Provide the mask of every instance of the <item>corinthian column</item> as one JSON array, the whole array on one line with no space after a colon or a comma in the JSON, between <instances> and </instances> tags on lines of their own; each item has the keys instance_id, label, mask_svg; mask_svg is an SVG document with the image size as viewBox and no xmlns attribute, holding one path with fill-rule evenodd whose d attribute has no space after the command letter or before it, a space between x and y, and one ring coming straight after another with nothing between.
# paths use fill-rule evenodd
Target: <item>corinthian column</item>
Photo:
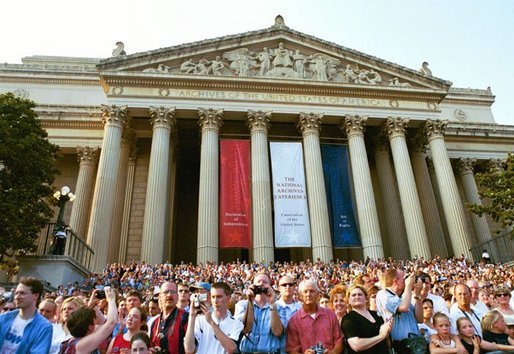
<instances>
[{"instance_id":1,"label":"corinthian column","mask_svg":"<svg viewBox=\"0 0 514 354\"><path fill-rule=\"evenodd\" d=\"M426 155L426 146L427 142L426 135L422 129L418 129L416 134L409 139L409 145L410 155L420 201L423 201L421 205L430 248L432 255L436 254L446 258L449 254L447 249L442 225L435 195L430 177L430 173L427 166Z\"/></svg>"},{"instance_id":2,"label":"corinthian column","mask_svg":"<svg viewBox=\"0 0 514 354\"><path fill-rule=\"evenodd\" d=\"M82 239L86 239L87 225L91 196L93 187L95 167L98 155L98 147L77 147L78 159L80 163L78 176L75 194L76 198L73 204L70 220L70 228Z\"/></svg>"},{"instance_id":3,"label":"corinthian column","mask_svg":"<svg viewBox=\"0 0 514 354\"><path fill-rule=\"evenodd\" d=\"M135 171L137 156L137 148L133 140L133 143L130 150L127 169L127 173L125 193L123 209L123 215L121 229L121 233L119 247L118 262L124 263L127 262L126 256L127 250L131 209L134 184Z\"/></svg>"},{"instance_id":4,"label":"corinthian column","mask_svg":"<svg viewBox=\"0 0 514 354\"><path fill-rule=\"evenodd\" d=\"M319 138L319 133L323 115L311 113L300 113L297 124L298 129L302 132L304 152L308 201L312 239L312 251L314 260L320 259L324 262L328 262L333 258L333 254L325 186Z\"/></svg>"},{"instance_id":5,"label":"corinthian column","mask_svg":"<svg viewBox=\"0 0 514 354\"><path fill-rule=\"evenodd\" d=\"M396 118L388 117L386 123L386 127L390 142L399 190L400 197L405 223L411 257L419 257L430 258L431 254L422 212L411 163L407 146L405 134L407 125L410 120L399 117Z\"/></svg>"},{"instance_id":6,"label":"corinthian column","mask_svg":"<svg viewBox=\"0 0 514 354\"><path fill-rule=\"evenodd\" d=\"M149 107L150 122L153 126L152 144L150 157L148 178L143 229L141 259L151 264L163 263L164 259L165 229L165 222L166 212L169 153L170 137L171 131L175 126L175 108L155 107Z\"/></svg>"},{"instance_id":7,"label":"corinthian column","mask_svg":"<svg viewBox=\"0 0 514 354\"><path fill-rule=\"evenodd\" d=\"M376 206L364 138L364 128L368 117L346 115L341 124L341 129L346 133L348 140L352 172L360 233L363 247L363 257L369 257L372 259L383 258L384 255Z\"/></svg>"},{"instance_id":8,"label":"corinthian column","mask_svg":"<svg viewBox=\"0 0 514 354\"><path fill-rule=\"evenodd\" d=\"M222 124L223 110L205 109L200 108L198 112L199 116L199 125L201 128L201 148L200 171L199 201L198 212L198 228L197 263L214 262L218 262L219 210L219 130Z\"/></svg>"},{"instance_id":9,"label":"corinthian column","mask_svg":"<svg viewBox=\"0 0 514 354\"><path fill-rule=\"evenodd\" d=\"M251 167L252 202L253 256L254 261L259 262L263 261L265 265L274 261L272 215L270 182L269 159L269 152L267 136L272 112L252 111L248 111L247 117L247 121L251 134Z\"/></svg>"},{"instance_id":10,"label":"corinthian column","mask_svg":"<svg viewBox=\"0 0 514 354\"><path fill-rule=\"evenodd\" d=\"M102 105L102 120L104 124L104 134L98 168L95 188L92 205L92 209L88 232L87 241L95 253L93 258L92 267L92 271L97 272L101 272L106 265L110 240L110 234L115 196L116 189L115 188L118 171L121 146L121 140L123 127L126 122L126 117L127 107L109 106Z\"/></svg>"},{"instance_id":11,"label":"corinthian column","mask_svg":"<svg viewBox=\"0 0 514 354\"><path fill-rule=\"evenodd\" d=\"M387 227L387 240L389 245L389 249L392 256L397 259L408 259L410 255L409 251L405 246L407 243L407 238L400 202L398 187L395 178L391 160L389 154L389 149L382 134L374 139L375 145L375 162L381 193L385 219Z\"/></svg>"},{"instance_id":12,"label":"corinthian column","mask_svg":"<svg viewBox=\"0 0 514 354\"><path fill-rule=\"evenodd\" d=\"M121 236L121 232L124 209L123 207L124 203L127 175L128 164L130 151L134 138L135 140L134 132L129 127L125 127L122 136L121 150L120 155L118 171L118 176L116 184L115 202L113 210L113 220L111 226L111 239L108 256L108 263L118 262Z\"/></svg>"},{"instance_id":13,"label":"corinthian column","mask_svg":"<svg viewBox=\"0 0 514 354\"><path fill-rule=\"evenodd\" d=\"M481 205L482 203L478 193L478 189L474 178L473 171L476 160L468 158L459 158L456 165L458 174L461 180L466 197L467 202L473 204ZM474 231L480 243L483 243L491 240L491 234L486 217L471 213L471 218Z\"/></svg>"},{"instance_id":14,"label":"corinthian column","mask_svg":"<svg viewBox=\"0 0 514 354\"><path fill-rule=\"evenodd\" d=\"M470 247L470 241L467 236L466 232L465 215L455 179L447 152L443 136L448 121L432 120L428 119L425 126L429 144L432 154L432 158L439 188L441 199L452 246L454 252L456 256L463 254L468 258L471 258Z\"/></svg>"}]
</instances>

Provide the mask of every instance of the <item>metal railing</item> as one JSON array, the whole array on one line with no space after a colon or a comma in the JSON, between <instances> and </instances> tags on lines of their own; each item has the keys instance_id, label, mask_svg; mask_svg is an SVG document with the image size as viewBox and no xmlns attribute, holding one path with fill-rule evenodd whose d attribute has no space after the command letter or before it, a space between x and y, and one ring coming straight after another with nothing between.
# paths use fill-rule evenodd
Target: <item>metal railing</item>
<instances>
[{"instance_id":1,"label":"metal railing","mask_svg":"<svg viewBox=\"0 0 514 354\"><path fill-rule=\"evenodd\" d=\"M56 242L55 231L56 223L50 223L40 232L39 236L37 248L35 255L61 255L73 257L74 259L85 267L89 269L91 264L94 253L93 249L86 244L73 230L68 227L65 228L66 236L66 242L63 254L56 254Z\"/></svg>"},{"instance_id":2,"label":"metal railing","mask_svg":"<svg viewBox=\"0 0 514 354\"><path fill-rule=\"evenodd\" d=\"M508 263L514 261L514 239L511 239L511 235L513 230L510 228L502 231L499 236L494 237L490 240L482 243L476 246L471 248L470 250L475 260L481 260L484 248L490 256L492 262L497 263Z\"/></svg>"}]
</instances>

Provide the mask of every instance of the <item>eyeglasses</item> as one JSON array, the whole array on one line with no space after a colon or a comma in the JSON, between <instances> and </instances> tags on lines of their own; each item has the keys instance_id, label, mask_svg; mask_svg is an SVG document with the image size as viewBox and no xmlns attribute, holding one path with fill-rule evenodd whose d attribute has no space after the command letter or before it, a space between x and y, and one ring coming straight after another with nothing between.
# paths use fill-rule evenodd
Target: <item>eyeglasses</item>
<instances>
[{"instance_id":1,"label":"eyeglasses","mask_svg":"<svg viewBox=\"0 0 514 354\"><path fill-rule=\"evenodd\" d=\"M288 286L292 287L295 286L295 283L284 283L279 285L282 287L286 287Z\"/></svg>"},{"instance_id":2,"label":"eyeglasses","mask_svg":"<svg viewBox=\"0 0 514 354\"><path fill-rule=\"evenodd\" d=\"M495 297L507 297L511 295L507 293L500 293L495 295L497 296Z\"/></svg>"},{"instance_id":3,"label":"eyeglasses","mask_svg":"<svg viewBox=\"0 0 514 354\"><path fill-rule=\"evenodd\" d=\"M186 293L190 291L187 289L181 289L177 291L180 293Z\"/></svg>"}]
</instances>

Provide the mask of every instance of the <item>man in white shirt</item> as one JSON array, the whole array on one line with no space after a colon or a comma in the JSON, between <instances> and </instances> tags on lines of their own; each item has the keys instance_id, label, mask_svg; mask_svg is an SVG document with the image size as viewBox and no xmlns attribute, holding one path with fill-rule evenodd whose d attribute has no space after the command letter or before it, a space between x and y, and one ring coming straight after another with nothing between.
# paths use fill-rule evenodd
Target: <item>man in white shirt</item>
<instances>
[{"instance_id":1,"label":"man in white shirt","mask_svg":"<svg viewBox=\"0 0 514 354\"><path fill-rule=\"evenodd\" d=\"M57 311L57 305L54 301L44 299L39 305L38 309L40 314L48 320L52 325L53 330L52 341L51 347L49 353L52 354L58 354L60 350L60 346L62 342L66 340L66 334L63 329L62 325L55 323Z\"/></svg>"},{"instance_id":2,"label":"man in white shirt","mask_svg":"<svg viewBox=\"0 0 514 354\"><path fill-rule=\"evenodd\" d=\"M217 354L232 353L237 349L243 326L242 322L231 316L228 306L230 300L231 292L229 285L223 282L219 282L212 285L210 292L212 307L212 313L209 306L206 302L201 302L199 307L191 306L190 311L188 324L184 340L184 348L186 353L211 354Z\"/></svg>"},{"instance_id":3,"label":"man in white shirt","mask_svg":"<svg viewBox=\"0 0 514 354\"><path fill-rule=\"evenodd\" d=\"M482 336L481 326L480 322L483 314L476 311L472 308L471 303L471 290L468 285L461 283L455 285L454 290L454 295L456 302L450 310L451 334L458 334L456 323L459 318L464 317L468 318L472 323L476 335Z\"/></svg>"},{"instance_id":4,"label":"man in white shirt","mask_svg":"<svg viewBox=\"0 0 514 354\"><path fill-rule=\"evenodd\" d=\"M477 313L480 318L489 310L486 305L479 300L479 291L480 289L477 282L474 280L469 280L465 283L470 290L471 297L470 300L470 306L473 311ZM457 303L454 303L450 309L455 311L458 305Z\"/></svg>"},{"instance_id":5,"label":"man in white shirt","mask_svg":"<svg viewBox=\"0 0 514 354\"><path fill-rule=\"evenodd\" d=\"M283 276L279 281L280 299L276 301L276 304L282 306L284 310L285 316L285 322L284 326L287 327L287 325L292 316L302 307L302 304L293 298L296 291L296 284L292 277L288 276ZM285 349L286 343L286 337L285 332L281 335L280 344L280 353L285 354L286 353Z\"/></svg>"}]
</instances>

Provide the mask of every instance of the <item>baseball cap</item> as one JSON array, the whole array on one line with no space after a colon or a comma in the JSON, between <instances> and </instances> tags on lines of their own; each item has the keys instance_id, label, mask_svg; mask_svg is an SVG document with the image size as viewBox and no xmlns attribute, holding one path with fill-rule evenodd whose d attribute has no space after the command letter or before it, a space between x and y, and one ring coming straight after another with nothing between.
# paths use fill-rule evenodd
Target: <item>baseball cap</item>
<instances>
[{"instance_id":1,"label":"baseball cap","mask_svg":"<svg viewBox=\"0 0 514 354\"><path fill-rule=\"evenodd\" d=\"M514 325L514 316L504 316L504 320L506 325L509 326Z\"/></svg>"},{"instance_id":2,"label":"baseball cap","mask_svg":"<svg viewBox=\"0 0 514 354\"><path fill-rule=\"evenodd\" d=\"M199 289L204 289L208 291L212 290L211 289L211 285L209 283L205 282L198 282L190 286L190 289L191 291Z\"/></svg>"}]
</instances>

